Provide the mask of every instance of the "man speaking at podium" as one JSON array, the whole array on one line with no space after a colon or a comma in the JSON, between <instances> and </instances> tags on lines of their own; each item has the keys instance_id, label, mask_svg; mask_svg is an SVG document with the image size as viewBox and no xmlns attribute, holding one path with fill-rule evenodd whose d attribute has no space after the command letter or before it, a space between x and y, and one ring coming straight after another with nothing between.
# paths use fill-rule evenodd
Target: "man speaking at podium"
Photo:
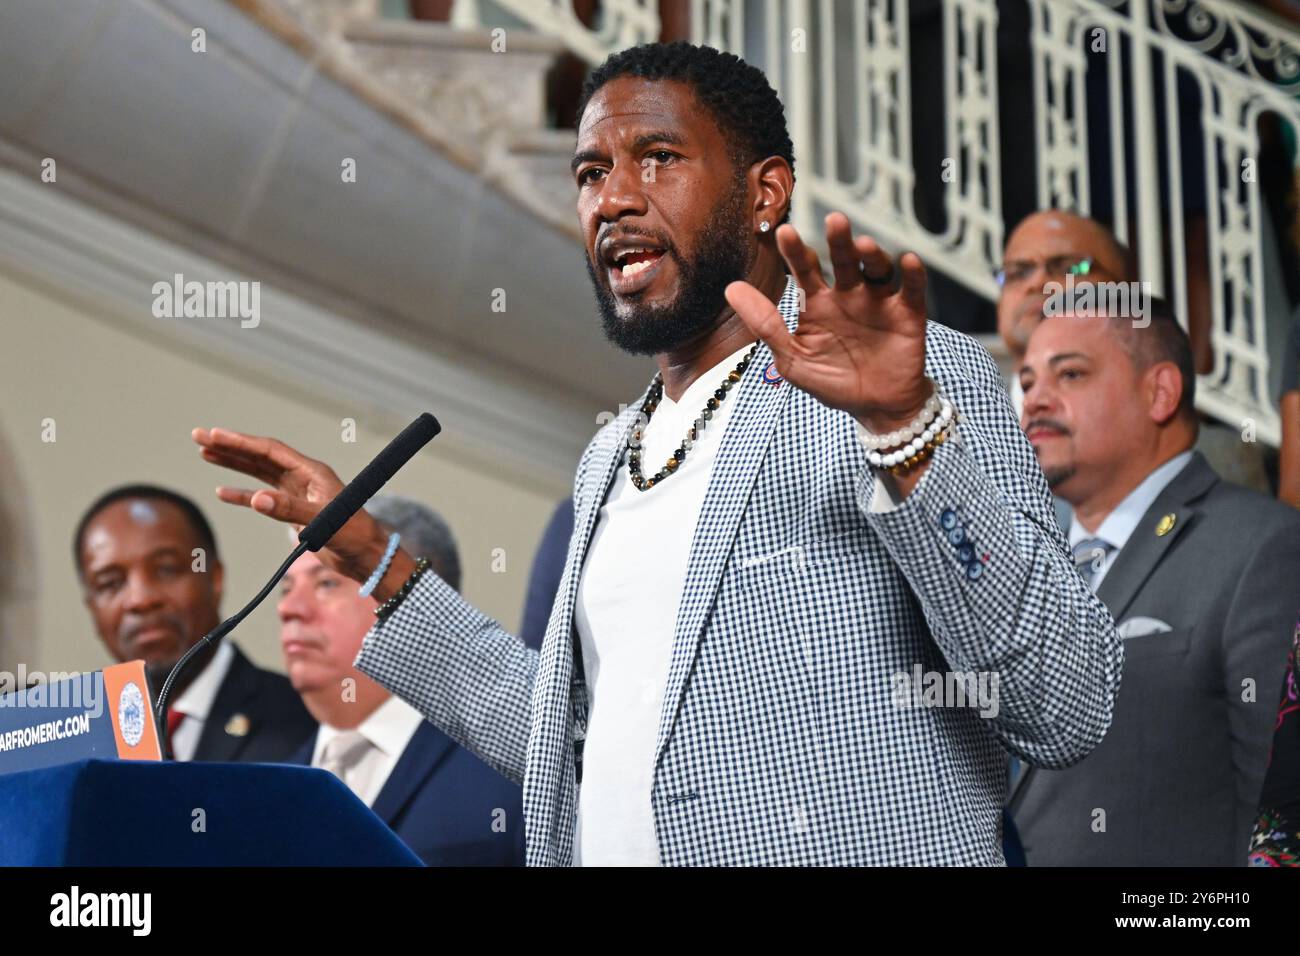
<instances>
[{"instance_id":1,"label":"man speaking at podium","mask_svg":"<svg viewBox=\"0 0 1300 956\"><path fill-rule=\"evenodd\" d=\"M321 551L324 561L359 582L378 576L379 621L367 636L356 664L523 787L529 864L1003 864L999 828L1010 751L1031 764L1062 768L1086 756L1107 730L1123 657L1111 618L1075 573L1032 450L1021 433L992 360L974 341L925 319L925 270L915 254L893 259L836 213L825 220L833 280L786 220L795 176L782 106L762 74L731 55L683 44L641 46L612 56L587 81L573 166L588 267L608 337L623 350L654 356L660 372L640 399L593 438L576 469L574 535L542 650L535 653L399 549L385 564L387 535L361 511ZM204 459L263 480L272 490L219 488L219 497L294 524L306 524L343 486L332 470L277 441L216 429L195 429ZM980 685L980 708L952 692Z\"/></svg>"}]
</instances>

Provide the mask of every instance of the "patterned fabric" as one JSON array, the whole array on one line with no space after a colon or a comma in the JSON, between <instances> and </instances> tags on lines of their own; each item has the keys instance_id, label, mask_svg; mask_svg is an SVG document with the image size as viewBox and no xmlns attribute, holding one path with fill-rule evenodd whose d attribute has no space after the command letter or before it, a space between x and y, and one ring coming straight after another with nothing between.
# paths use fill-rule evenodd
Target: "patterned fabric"
<instances>
[{"instance_id":1,"label":"patterned fabric","mask_svg":"<svg viewBox=\"0 0 1300 956\"><path fill-rule=\"evenodd\" d=\"M1062 768L1085 757L1108 729L1122 665L1122 645L1105 608L1077 576L1042 475L989 354L968 337L931 322L927 335L927 370L960 410L960 440L942 444L913 493L891 512L871 512L876 485L852 417L785 383L762 380L773 357L762 345L742 380L693 538L658 733L652 802L661 859L666 865L1003 864L1001 819L1010 751L1033 765ZM429 574L398 610L368 634L357 664L486 761L523 785L529 865L569 865L588 708L572 619L578 577L609 481L625 459L627 431L642 403L639 398L591 441L579 464L575 486L575 531L541 654L532 651ZM932 706L905 687L915 677L948 671L969 673L993 689L994 707ZM791 329L798 323L797 290L792 281L778 306Z\"/></svg>"},{"instance_id":2,"label":"patterned fabric","mask_svg":"<svg viewBox=\"0 0 1300 956\"><path fill-rule=\"evenodd\" d=\"M1249 864L1256 866L1300 866L1300 688L1300 622L1298 622L1285 676L1268 768L1261 797L1261 810L1250 842Z\"/></svg>"}]
</instances>

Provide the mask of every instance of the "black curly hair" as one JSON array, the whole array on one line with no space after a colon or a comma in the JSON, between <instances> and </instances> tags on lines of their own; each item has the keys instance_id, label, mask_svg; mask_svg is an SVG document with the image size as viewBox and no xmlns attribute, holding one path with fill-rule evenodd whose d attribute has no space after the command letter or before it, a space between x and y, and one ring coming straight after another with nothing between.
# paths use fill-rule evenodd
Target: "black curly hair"
<instances>
[{"instance_id":1,"label":"black curly hair","mask_svg":"<svg viewBox=\"0 0 1300 956\"><path fill-rule=\"evenodd\" d=\"M679 81L689 86L697 98L711 113L729 145L733 161L740 170L769 157L779 156L789 164L793 175L795 160L782 103L763 72L732 54L682 41L638 45L613 54L590 74L583 87L577 111L579 125L590 98L610 80L627 76L646 79Z\"/></svg>"}]
</instances>

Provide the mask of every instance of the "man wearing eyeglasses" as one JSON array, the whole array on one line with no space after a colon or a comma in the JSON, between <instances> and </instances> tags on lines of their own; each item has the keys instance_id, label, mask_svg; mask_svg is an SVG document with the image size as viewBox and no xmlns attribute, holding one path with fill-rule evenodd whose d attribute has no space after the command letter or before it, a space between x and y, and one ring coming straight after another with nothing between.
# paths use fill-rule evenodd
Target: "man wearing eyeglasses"
<instances>
[{"instance_id":1,"label":"man wearing eyeglasses","mask_svg":"<svg viewBox=\"0 0 1300 956\"><path fill-rule=\"evenodd\" d=\"M1001 290L997 308L998 331L1010 353L1014 369L1023 362L1029 338L1044 317L1044 309L1052 292L1072 279L1076 288L1087 283L1131 282L1138 279L1128 248L1102 223L1070 211L1051 209L1032 213L1016 226L1005 245L1003 266L995 275ZM1224 479L1272 495L1272 490L1263 454L1258 444L1243 442L1237 429L1209 419L1203 419L1196 447ZM1016 415L1023 413L1023 391L1014 373L1007 382ZM1058 521L1064 523L1066 513L1057 501Z\"/></svg>"},{"instance_id":2,"label":"man wearing eyeglasses","mask_svg":"<svg viewBox=\"0 0 1300 956\"><path fill-rule=\"evenodd\" d=\"M998 331L1017 368L1023 361L1029 337L1043 318L1044 307L1050 294L1049 283L1063 283L1067 276L1073 276L1076 283L1087 281L1119 282L1132 280L1127 249L1110 230L1095 220L1064 210L1050 209L1030 214L1012 231L1004 250L1003 266L996 275L1001 291L997 306ZM1018 380L1013 374L1009 384L1013 404L1018 415L1023 409L1023 393Z\"/></svg>"}]
</instances>

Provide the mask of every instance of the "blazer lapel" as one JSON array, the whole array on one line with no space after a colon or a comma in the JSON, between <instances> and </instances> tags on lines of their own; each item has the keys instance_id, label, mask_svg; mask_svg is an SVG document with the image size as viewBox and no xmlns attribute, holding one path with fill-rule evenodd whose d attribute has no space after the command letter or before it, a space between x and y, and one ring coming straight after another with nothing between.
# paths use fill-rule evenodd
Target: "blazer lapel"
<instances>
[{"instance_id":1,"label":"blazer lapel","mask_svg":"<svg viewBox=\"0 0 1300 956\"><path fill-rule=\"evenodd\" d=\"M256 690L253 666L236 646L232 645L233 654L228 670L219 687L203 726L193 759L214 762L231 762L236 760L257 728L256 717L245 709L241 710L247 699L254 695ZM242 717L239 728L242 732L236 735L227 732L227 727L236 713Z\"/></svg>"},{"instance_id":2,"label":"blazer lapel","mask_svg":"<svg viewBox=\"0 0 1300 956\"><path fill-rule=\"evenodd\" d=\"M670 734L679 708L686 679L694 662L705 620L714 602L714 597L755 480L778 421L793 387L788 383L768 384L763 375L773 360L769 347L760 345L734 396L736 403L723 436L693 538L677 620L656 745L656 765ZM797 327L796 287L790 278L779 307L791 332Z\"/></svg>"},{"instance_id":3,"label":"blazer lapel","mask_svg":"<svg viewBox=\"0 0 1300 956\"><path fill-rule=\"evenodd\" d=\"M1193 505L1220 479L1198 451L1180 473L1165 487L1145 513L1126 544L1121 550L1099 586L1097 596L1107 607L1115 621L1119 622L1150 575L1172 545L1194 519L1196 511ZM1174 514L1174 524L1163 534L1157 534L1157 527L1165 514Z\"/></svg>"},{"instance_id":4,"label":"blazer lapel","mask_svg":"<svg viewBox=\"0 0 1300 956\"><path fill-rule=\"evenodd\" d=\"M577 589L591 536L617 466L627 445L628 427L639 412L644 396L623 413L616 424L617 441L592 451L579 489L584 497L579 507L575 501L575 525L570 551L542 647L533 698L534 703L524 784L525 804L530 806L525 822L530 864L544 863L563 865L569 863L576 805L575 778L567 775L566 769L575 766L585 735L588 706L579 640L574 621ZM539 799L531 796L538 791L547 795Z\"/></svg>"},{"instance_id":5,"label":"blazer lapel","mask_svg":"<svg viewBox=\"0 0 1300 956\"><path fill-rule=\"evenodd\" d=\"M595 453L588 466L587 479L589 489L580 511L575 512L575 547L569 558L569 565L562 581L562 593L556 603L548 629L563 625L567 632L563 648L567 648L578 665L577 674L582 677L582 662L580 642L575 624L576 596L588 547L618 465L626 451L631 427L649 390L648 386L641 396L628 408L615 427L619 437L616 445ZM579 714L585 725L586 712L584 691Z\"/></svg>"},{"instance_id":6,"label":"blazer lapel","mask_svg":"<svg viewBox=\"0 0 1300 956\"><path fill-rule=\"evenodd\" d=\"M317 730L311 734L303 745L288 758L285 762L292 765L311 766L316 743L319 732L319 724Z\"/></svg>"},{"instance_id":7,"label":"blazer lapel","mask_svg":"<svg viewBox=\"0 0 1300 956\"><path fill-rule=\"evenodd\" d=\"M395 765L371 808L378 817L391 826L398 816L456 746L452 740L427 721L421 721Z\"/></svg>"}]
</instances>

